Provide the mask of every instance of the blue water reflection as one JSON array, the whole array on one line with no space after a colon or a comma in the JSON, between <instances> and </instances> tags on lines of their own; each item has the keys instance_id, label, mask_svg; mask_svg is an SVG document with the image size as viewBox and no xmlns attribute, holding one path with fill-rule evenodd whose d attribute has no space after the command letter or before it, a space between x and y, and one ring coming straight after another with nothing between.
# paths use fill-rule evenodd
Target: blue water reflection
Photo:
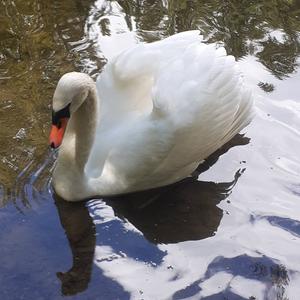
<instances>
[{"instance_id":1,"label":"blue water reflection","mask_svg":"<svg viewBox=\"0 0 300 300\"><path fill-rule=\"evenodd\" d=\"M300 237L300 223L299 221L288 218L285 218L277 216L265 216L267 217L262 217L269 221L271 225L276 226L285 230L289 232L297 237Z\"/></svg>"},{"instance_id":2,"label":"blue water reflection","mask_svg":"<svg viewBox=\"0 0 300 300\"><path fill-rule=\"evenodd\" d=\"M91 1L0 1L0 208L0 299L104 299L205 299L298 300L300 293L300 212L299 201L300 150L299 54L299 3L295 1L181 1L177 0L125 1L101 0ZM50 187L52 165L55 157L45 150L49 126L49 105L57 79L64 73L74 69L88 73L95 78L109 58L129 46L161 39L176 32L199 28L207 41L224 45L228 52L236 57L247 83L255 93L257 115L244 135L240 135L205 161L191 178L171 187L118 198L94 199L85 203L69 204L56 197Z\"/></svg>"}]
</instances>

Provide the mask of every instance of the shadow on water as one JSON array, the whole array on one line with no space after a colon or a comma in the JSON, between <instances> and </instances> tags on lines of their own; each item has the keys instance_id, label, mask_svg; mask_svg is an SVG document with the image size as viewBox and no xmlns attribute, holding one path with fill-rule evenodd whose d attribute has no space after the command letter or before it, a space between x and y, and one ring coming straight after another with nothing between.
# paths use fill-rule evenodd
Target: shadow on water
<instances>
[{"instance_id":1,"label":"shadow on water","mask_svg":"<svg viewBox=\"0 0 300 300\"><path fill-rule=\"evenodd\" d=\"M96 229L92 219L89 214L89 212L84 202L76 203L69 203L65 201L57 196L55 196L55 202L61 224L66 234L73 257L73 264L70 270L66 272L57 272L57 276L61 281L61 291L63 295L74 295L87 289L90 280L96 242Z\"/></svg>"},{"instance_id":2,"label":"shadow on water","mask_svg":"<svg viewBox=\"0 0 300 300\"><path fill-rule=\"evenodd\" d=\"M254 257L244 254L236 257L228 258L220 256L215 258L208 266L203 278L193 283L186 288L175 293L173 297L174 300L195 296L201 289L198 285L208 280L218 273L221 272L225 272L234 276L241 276L248 279L257 280L266 284L267 288L265 291L264 299L273 299L282 300L287 299L285 296L285 288L288 284L290 280L285 266L278 264L271 259L265 256L258 257ZM232 292L229 282L221 292L212 296L202 298L208 300L228 299L239 300L248 300ZM247 299L256 300L254 296ZM276 288L272 290L272 285Z\"/></svg>"},{"instance_id":3,"label":"shadow on water","mask_svg":"<svg viewBox=\"0 0 300 300\"><path fill-rule=\"evenodd\" d=\"M200 174L208 169L218 160L221 155L225 153L231 148L235 146L248 144L251 139L239 134L210 156L197 168L192 177L186 179L176 184L148 191L131 194L113 198L105 198L104 201L114 209L116 215L126 219L142 232L147 239L154 243L175 243L190 240L198 240L213 236L219 225L224 212L217 206L220 202L228 197L232 189L244 170L238 170L235 175L233 181L220 183L199 181L197 179Z\"/></svg>"},{"instance_id":4,"label":"shadow on water","mask_svg":"<svg viewBox=\"0 0 300 300\"><path fill-rule=\"evenodd\" d=\"M235 179L231 182L225 183L204 182L198 181L194 178L187 179L177 184L152 191L142 192L130 195L123 196L116 199L104 199L105 202L113 208L116 216L127 220L140 230L149 241L153 243L162 243L166 244L192 240L200 240L214 235L220 223L223 213L222 209L217 206L221 201L227 198L242 172L238 171L235 175Z\"/></svg>"},{"instance_id":5,"label":"shadow on water","mask_svg":"<svg viewBox=\"0 0 300 300\"><path fill-rule=\"evenodd\" d=\"M222 209L217 206L221 201L227 198L243 171L237 171L232 182L220 183L198 181L197 178L201 171L210 167L218 158L222 154L228 151L231 147L248 143L249 139L241 135L237 136L212 155L198 168L198 172L192 177L173 185L152 190L125 195L117 197L103 199L104 203L112 208L116 217L122 220L121 223L128 222L141 231L146 239L152 243L157 244L162 243L166 244L192 240L200 240L213 236L219 225L223 215ZM96 243L96 232L101 231L94 223L90 215L88 202L69 203L54 194L56 206L61 224L65 231L72 254L72 267L66 272L57 272L57 276L61 281L61 291L63 295L74 295L87 289L91 278L92 268ZM133 235L130 242L135 244L138 238Z\"/></svg>"}]
</instances>

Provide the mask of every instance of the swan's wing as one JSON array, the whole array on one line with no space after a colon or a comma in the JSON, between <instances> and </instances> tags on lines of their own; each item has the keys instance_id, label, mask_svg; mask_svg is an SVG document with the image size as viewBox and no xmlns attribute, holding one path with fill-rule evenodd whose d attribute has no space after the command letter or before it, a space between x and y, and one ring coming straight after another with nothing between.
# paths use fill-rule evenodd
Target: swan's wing
<instances>
[{"instance_id":1,"label":"swan's wing","mask_svg":"<svg viewBox=\"0 0 300 300\"><path fill-rule=\"evenodd\" d=\"M123 83L131 81L139 80L140 77L149 76L154 76L160 68L160 66L175 58L186 49L186 47L194 43L199 43L204 39L198 30L193 30L180 33L169 37L163 40L145 44L140 44L123 52L112 61L112 66L116 80Z\"/></svg>"},{"instance_id":2,"label":"swan's wing","mask_svg":"<svg viewBox=\"0 0 300 300\"><path fill-rule=\"evenodd\" d=\"M140 112L146 119L132 130L132 139L126 142L124 148L114 145L107 166L114 166L119 170L124 169L124 177L128 176L128 172L135 178L139 170L139 178L156 174L157 179L164 178L170 174L174 178L169 181L174 181L178 178L188 175L197 164L229 140L250 122L252 115L252 100L251 93L244 85L233 56L227 56L223 48L216 49L214 45L207 45L201 42L202 38L197 30L178 34L162 41L149 44L142 44L124 52L107 64L106 68L97 81L97 87L101 102L100 107L101 113L100 118L103 126L112 127L112 121L121 129L122 118L127 119L131 112ZM123 143L121 136L115 139ZM129 130L123 133L128 137ZM153 157L152 161L144 157ZM129 165L132 166L130 173L128 169ZM167 137L163 139L165 132Z\"/></svg>"},{"instance_id":3,"label":"swan's wing","mask_svg":"<svg viewBox=\"0 0 300 300\"><path fill-rule=\"evenodd\" d=\"M108 114L110 118L114 118L118 120L130 112L134 111L144 113L151 113L153 106L151 91L155 79L162 65L167 65L169 61L174 59L189 45L196 41L200 44L202 37L197 30L180 33L163 40L147 44L140 44L125 51L116 57L109 61L104 70L99 76L97 80L97 88L99 96L101 100L101 112L102 121Z\"/></svg>"},{"instance_id":4,"label":"swan's wing","mask_svg":"<svg viewBox=\"0 0 300 300\"><path fill-rule=\"evenodd\" d=\"M157 172L161 170L173 172L190 164L205 158L229 140L247 125L252 117L252 94L245 86L237 65L232 56L227 56L224 48L215 49L215 45L207 45L195 42L187 46L185 50L172 60L168 62L167 66L162 66L155 79L152 91L153 105L152 115L154 119L163 118L171 120L174 132L174 146L164 161L158 166Z\"/></svg>"}]
</instances>

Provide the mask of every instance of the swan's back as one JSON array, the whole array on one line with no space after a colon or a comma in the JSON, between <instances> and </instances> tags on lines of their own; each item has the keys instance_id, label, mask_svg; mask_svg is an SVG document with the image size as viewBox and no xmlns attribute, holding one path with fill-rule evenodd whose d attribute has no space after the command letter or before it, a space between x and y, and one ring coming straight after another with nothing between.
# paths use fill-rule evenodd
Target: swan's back
<instances>
[{"instance_id":1,"label":"swan's back","mask_svg":"<svg viewBox=\"0 0 300 300\"><path fill-rule=\"evenodd\" d=\"M155 181L163 184L176 181L190 174L200 161L204 159L228 141L248 124L252 117L252 94L245 86L234 58L226 55L225 49L221 47L217 49L215 44L205 45L198 31L190 31L175 35L162 41L139 45L124 52L109 63L97 82L98 91L102 102L101 109L101 116L104 122L114 124L134 112L144 115L146 122L155 121L157 132L167 130L169 139L163 142L159 139L147 141L160 144L159 158L155 161L155 153L151 152L152 162L143 174L138 173L141 186L147 181L150 185L156 185ZM146 161L149 154L144 149L135 149L136 155ZM160 155L162 151L166 151L164 155ZM114 111L113 115L109 112Z\"/></svg>"}]
</instances>

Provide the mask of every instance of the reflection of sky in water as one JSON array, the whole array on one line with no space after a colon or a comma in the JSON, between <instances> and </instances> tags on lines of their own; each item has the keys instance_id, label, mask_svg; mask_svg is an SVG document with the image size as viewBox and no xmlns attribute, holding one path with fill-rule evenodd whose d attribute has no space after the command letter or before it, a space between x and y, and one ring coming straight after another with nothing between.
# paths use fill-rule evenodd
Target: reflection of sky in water
<instances>
[{"instance_id":1,"label":"reflection of sky in water","mask_svg":"<svg viewBox=\"0 0 300 300\"><path fill-rule=\"evenodd\" d=\"M172 296L175 300L190 297L209 299L209 296L215 295L211 299L221 299L225 296L231 299L249 299L250 296L254 296L258 299L270 299L279 292L284 292L287 288L293 296L296 286L288 286L290 275L294 280L299 278L299 273L291 270L299 270L300 266L295 267L295 261L286 261L281 253L287 253L286 246L290 249L287 257L297 259L298 251L293 239L289 238L284 231L279 232L269 227L270 223L290 232L298 229L297 224L287 220L282 220L278 217L266 218L267 222L263 222L261 218L255 218L255 222L249 222L247 214L230 208L230 216L224 215L221 228L219 228L215 237L200 241L189 241L171 245L153 245L143 238L140 233L133 225L114 216L112 209L100 201L93 201L90 206L90 211L96 224L98 236L95 257L95 264L102 270L104 275L120 283L122 287L132 295L133 299L138 298L142 294L145 299L166 299ZM142 257L136 253L135 247L144 253ZM280 236L286 240L283 245ZM289 273L285 268L281 263L288 267ZM232 223L234 216L236 223Z\"/></svg>"},{"instance_id":2,"label":"reflection of sky in water","mask_svg":"<svg viewBox=\"0 0 300 300\"><path fill-rule=\"evenodd\" d=\"M247 79L247 83L251 85L255 92L262 95L269 96L273 100L277 100L282 101L287 100L291 100L299 103L299 93L297 88L296 88L300 80L300 73L299 69L284 80L281 80L273 76L267 69L267 68L260 63L255 56L247 56L239 60L239 64L243 73ZM267 95L258 87L258 82L268 83L274 85L274 91L273 91ZM299 65L300 61L298 58L297 62Z\"/></svg>"},{"instance_id":3,"label":"reflection of sky in water","mask_svg":"<svg viewBox=\"0 0 300 300\"><path fill-rule=\"evenodd\" d=\"M287 261L281 255L288 252L287 257L296 259L298 256L299 241L295 241L298 245L296 248L294 242L284 231L278 231L270 228L270 224L292 232L299 229L299 224L286 220L282 220L278 217L266 218L270 223L261 221L251 222L246 219L242 220L241 214L232 213L231 217L240 218L240 227L230 221L231 228L226 227L226 214L222 221L223 225L214 237L200 241L183 242L172 245L150 245L132 225L115 217L113 211L98 200L92 203L90 210L96 224L98 236L95 257L95 264L102 270L104 275L116 281L136 299L142 295L147 299L167 299L173 295L173 299L181 299L189 297L195 297L195 299L210 299L209 296L214 295L213 299L221 299L225 296L231 299L249 299L250 296L254 296L258 299L272 299L277 292L289 290L293 296L295 289L289 285L289 276L299 279L299 273L294 271L288 273L282 263L290 270L299 270L300 266L295 266L295 260ZM136 253L137 248L144 254ZM286 240L282 245L282 238ZM103 217L100 211L104 212ZM245 214L244 218L248 218Z\"/></svg>"},{"instance_id":4,"label":"reflection of sky in water","mask_svg":"<svg viewBox=\"0 0 300 300\"><path fill-rule=\"evenodd\" d=\"M300 237L300 222L296 220L293 220L289 218L285 218L276 216L264 216L266 217L262 217L266 219L270 222L271 225L276 226L285 230L289 232L297 237Z\"/></svg>"},{"instance_id":5,"label":"reflection of sky in water","mask_svg":"<svg viewBox=\"0 0 300 300\"><path fill-rule=\"evenodd\" d=\"M112 1L108 2L103 0L99 0L94 3L90 13L85 30L88 37L94 44L96 50L99 55L100 56L104 55L108 60L119 53L123 50L135 44L137 41L134 31L130 31L126 22L124 13L119 5L116 1ZM132 17L131 22L134 26L134 21ZM102 16L99 17L99 10Z\"/></svg>"},{"instance_id":6,"label":"reflection of sky in water","mask_svg":"<svg viewBox=\"0 0 300 300\"><path fill-rule=\"evenodd\" d=\"M112 208L109 207L99 200L92 203L95 208L92 212L94 222L97 226L97 238L98 236L97 245L97 262L100 263L104 261L110 262L110 261L124 257L130 259L155 265L159 265L162 261L166 253L157 248L157 247L146 240L141 233L128 223L123 223L119 218L115 218ZM101 249L105 250L101 254Z\"/></svg>"},{"instance_id":7,"label":"reflection of sky in water","mask_svg":"<svg viewBox=\"0 0 300 300\"><path fill-rule=\"evenodd\" d=\"M228 297L228 299L240 299L239 294L242 299L249 299L249 295L255 295L256 298L260 299L267 298L269 299L274 298L275 294L272 290L272 282L280 288L281 288L288 284L289 279L286 271L283 266L278 265L272 260L266 257L250 257L246 255L241 255L233 258L217 257L210 263L204 276L199 280L193 283L189 287L175 293L174 298L179 299L194 296L200 292L203 299L210 299L205 297L214 294L214 299Z\"/></svg>"}]
</instances>

